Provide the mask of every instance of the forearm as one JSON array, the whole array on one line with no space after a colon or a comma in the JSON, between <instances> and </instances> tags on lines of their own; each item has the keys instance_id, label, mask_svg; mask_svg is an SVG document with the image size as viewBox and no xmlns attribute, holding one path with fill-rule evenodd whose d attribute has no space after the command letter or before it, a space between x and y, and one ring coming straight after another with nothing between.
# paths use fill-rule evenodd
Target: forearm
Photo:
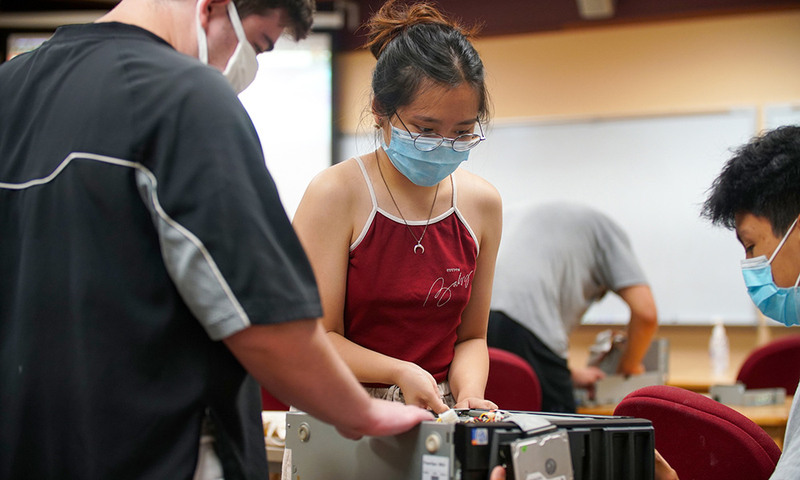
<instances>
[{"instance_id":1,"label":"forearm","mask_svg":"<svg viewBox=\"0 0 800 480\"><path fill-rule=\"evenodd\" d=\"M472 338L456 344L453 361L450 366L449 375L449 380L452 393L457 403L470 397L483 399L484 395L489 368L489 362L487 346L484 338Z\"/></svg>"},{"instance_id":2,"label":"forearm","mask_svg":"<svg viewBox=\"0 0 800 480\"><path fill-rule=\"evenodd\" d=\"M636 321L633 317L628 326L626 347L620 359L618 369L618 373L626 374L637 373L639 367L648 350L657 329L657 323L648 321Z\"/></svg>"},{"instance_id":3,"label":"forearm","mask_svg":"<svg viewBox=\"0 0 800 480\"><path fill-rule=\"evenodd\" d=\"M630 308L631 316L628 325L626 348L620 360L617 372L623 374L630 374L641 373L641 363L657 330L657 313L653 297L650 288L645 285L636 285L622 289L618 293Z\"/></svg>"},{"instance_id":4,"label":"forearm","mask_svg":"<svg viewBox=\"0 0 800 480\"><path fill-rule=\"evenodd\" d=\"M441 400L434 377L428 372L414 363L390 357L360 346L334 332L327 332L329 337L346 363L352 370L359 381L363 383L379 383L389 385L397 385L403 394L404 400L406 404L430 409L436 412L442 412L448 408Z\"/></svg>"},{"instance_id":5,"label":"forearm","mask_svg":"<svg viewBox=\"0 0 800 480\"><path fill-rule=\"evenodd\" d=\"M645 328L628 326L628 339L627 346L622 354L617 369L617 373L628 374L641 373L639 367L642 363L642 360L650 347L650 343L656 331L655 326Z\"/></svg>"},{"instance_id":6,"label":"forearm","mask_svg":"<svg viewBox=\"0 0 800 480\"><path fill-rule=\"evenodd\" d=\"M364 418L360 413L370 408L370 399L329 342L322 329L315 320L302 320L275 325L263 326L253 326L226 339L225 343L239 361L257 381L282 401L303 410L328 423L355 431L363 431L366 427Z\"/></svg>"},{"instance_id":7,"label":"forearm","mask_svg":"<svg viewBox=\"0 0 800 480\"><path fill-rule=\"evenodd\" d=\"M400 373L406 362L363 347L335 332L328 332L327 336L339 354L360 383L379 383L389 385L397 384Z\"/></svg>"}]
</instances>

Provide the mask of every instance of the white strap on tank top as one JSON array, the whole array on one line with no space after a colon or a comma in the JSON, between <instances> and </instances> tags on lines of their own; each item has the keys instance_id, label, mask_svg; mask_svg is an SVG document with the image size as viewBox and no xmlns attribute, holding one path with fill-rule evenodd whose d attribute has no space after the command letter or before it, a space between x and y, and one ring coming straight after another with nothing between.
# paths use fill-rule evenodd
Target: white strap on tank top
<instances>
[{"instance_id":1,"label":"white strap on tank top","mask_svg":"<svg viewBox=\"0 0 800 480\"><path fill-rule=\"evenodd\" d=\"M375 193L371 180L361 157L354 157L357 162L362 173L369 191L372 204L372 208L369 216L359 235L350 247L350 251L357 247L366 235L372 223L377 212L379 211L385 216L399 223L403 223L402 219L380 208L377 203L377 199ZM446 211L442 214L429 220L408 221L408 225L423 225L428 222L433 223L437 222L454 212L469 231L477 247L479 253L480 246L474 233L470 226L457 207L457 185L455 177L452 173L450 176L452 187L451 204L451 208Z\"/></svg>"}]
</instances>

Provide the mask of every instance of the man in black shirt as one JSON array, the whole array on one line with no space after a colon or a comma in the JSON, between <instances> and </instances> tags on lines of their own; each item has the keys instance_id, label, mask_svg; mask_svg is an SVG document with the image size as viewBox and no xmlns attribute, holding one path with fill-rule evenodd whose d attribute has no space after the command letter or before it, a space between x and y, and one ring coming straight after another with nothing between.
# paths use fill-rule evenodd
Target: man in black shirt
<instances>
[{"instance_id":1,"label":"man in black shirt","mask_svg":"<svg viewBox=\"0 0 800 480\"><path fill-rule=\"evenodd\" d=\"M312 0L234 0L235 7L227 0L124 0L96 24L63 26L41 48L0 65L0 277L0 478L122 479L135 478L202 478L220 469L225 478L266 478L267 468L260 417L259 382L284 401L336 425L345 436L393 434L431 417L420 409L370 399L328 343L316 321L321 309L312 271L287 218L265 165L257 134L236 95L254 76L255 53L268 50L286 28L299 40L309 32ZM201 434L215 437L214 462L198 462Z\"/></svg>"}]
</instances>

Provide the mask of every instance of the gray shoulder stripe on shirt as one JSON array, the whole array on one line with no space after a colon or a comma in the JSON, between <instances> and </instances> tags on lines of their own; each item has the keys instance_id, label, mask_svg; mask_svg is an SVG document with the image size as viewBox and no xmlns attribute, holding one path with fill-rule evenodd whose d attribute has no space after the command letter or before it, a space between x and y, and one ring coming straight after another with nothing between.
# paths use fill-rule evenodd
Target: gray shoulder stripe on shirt
<instances>
[{"instance_id":1,"label":"gray shoulder stripe on shirt","mask_svg":"<svg viewBox=\"0 0 800 480\"><path fill-rule=\"evenodd\" d=\"M54 179L75 159L86 159L133 168L145 168L138 163L106 156L80 152L73 152L68 155L58 166L52 173L44 177L37 179L33 179L23 183L10 183L0 182L0 188L15 190L23 190L32 187L46 184L50 182Z\"/></svg>"},{"instance_id":2,"label":"gray shoulder stripe on shirt","mask_svg":"<svg viewBox=\"0 0 800 480\"><path fill-rule=\"evenodd\" d=\"M82 152L73 152L65 158L53 172L45 177L15 184L0 182L0 188L15 190L22 190L52 182L74 159L83 159L135 169L137 187L146 207L151 214L159 237L164 263L172 279L192 313L200 320L210 337L215 340L224 338L250 325L250 319L233 293L207 249L200 239L190 231L170 217L161 207L157 193L157 179L151 171L140 163L106 156Z\"/></svg>"}]
</instances>

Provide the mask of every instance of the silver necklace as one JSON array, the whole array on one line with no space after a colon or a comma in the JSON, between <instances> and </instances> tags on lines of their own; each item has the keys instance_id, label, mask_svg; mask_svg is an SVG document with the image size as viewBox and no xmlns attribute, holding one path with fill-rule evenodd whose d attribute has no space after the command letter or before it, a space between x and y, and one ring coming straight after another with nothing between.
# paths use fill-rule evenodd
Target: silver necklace
<instances>
[{"instance_id":1,"label":"silver necklace","mask_svg":"<svg viewBox=\"0 0 800 480\"><path fill-rule=\"evenodd\" d=\"M382 171L379 159L376 150L376 159L381 177L386 188L394 205L401 217L409 232L417 243L413 248L413 252L417 254L419 249L419 254L424 254L425 249L421 243L428 228L432 214L438 194L439 184L437 184L429 215L422 233L419 238L416 237L402 213L397 203L394 198Z\"/></svg>"}]
</instances>

